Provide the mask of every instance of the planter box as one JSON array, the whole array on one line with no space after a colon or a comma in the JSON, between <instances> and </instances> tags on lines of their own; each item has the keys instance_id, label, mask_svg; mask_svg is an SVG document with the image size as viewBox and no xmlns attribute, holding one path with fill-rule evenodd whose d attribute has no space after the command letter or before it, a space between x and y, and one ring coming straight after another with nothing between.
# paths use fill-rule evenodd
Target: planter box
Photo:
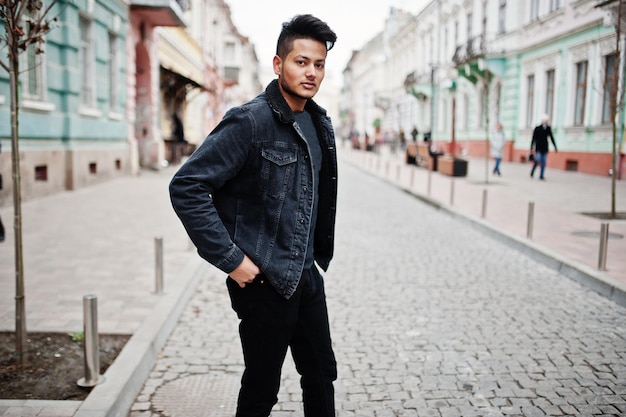
<instances>
[{"instance_id":1,"label":"planter box","mask_svg":"<svg viewBox=\"0 0 626 417\"><path fill-rule=\"evenodd\" d=\"M455 177L463 177L467 175L467 167L468 163L466 160L450 157L452 156L444 156L438 158L438 171L443 174Z\"/></svg>"}]
</instances>

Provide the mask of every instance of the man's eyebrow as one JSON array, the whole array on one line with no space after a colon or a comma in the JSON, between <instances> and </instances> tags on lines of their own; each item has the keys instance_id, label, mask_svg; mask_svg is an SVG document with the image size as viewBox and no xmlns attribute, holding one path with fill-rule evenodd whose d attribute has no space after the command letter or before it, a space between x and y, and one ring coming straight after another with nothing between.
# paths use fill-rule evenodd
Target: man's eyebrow
<instances>
[{"instance_id":1,"label":"man's eyebrow","mask_svg":"<svg viewBox=\"0 0 626 417\"><path fill-rule=\"evenodd\" d=\"M294 57L297 59L313 60L313 59L305 55L299 54ZM322 58L314 60L316 62L325 62L326 60L326 58Z\"/></svg>"}]
</instances>

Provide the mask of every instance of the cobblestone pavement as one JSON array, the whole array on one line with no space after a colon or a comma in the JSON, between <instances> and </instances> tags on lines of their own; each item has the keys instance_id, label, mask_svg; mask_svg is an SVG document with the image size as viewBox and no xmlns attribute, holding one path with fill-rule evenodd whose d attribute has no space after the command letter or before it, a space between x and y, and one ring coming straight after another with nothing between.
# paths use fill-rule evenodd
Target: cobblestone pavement
<instances>
[{"instance_id":1,"label":"cobblestone pavement","mask_svg":"<svg viewBox=\"0 0 626 417\"><path fill-rule=\"evenodd\" d=\"M336 387L338 417L444 416L614 416L626 414L626 310L540 263L376 178L344 163L341 173L336 256L325 278L333 340L340 369ZM128 417L184 416L233 416L239 377L243 369L235 315L230 306L222 274L212 268L191 298L131 410ZM300 388L291 358L286 359L282 387L272 417L301 417Z\"/></svg>"}]
</instances>

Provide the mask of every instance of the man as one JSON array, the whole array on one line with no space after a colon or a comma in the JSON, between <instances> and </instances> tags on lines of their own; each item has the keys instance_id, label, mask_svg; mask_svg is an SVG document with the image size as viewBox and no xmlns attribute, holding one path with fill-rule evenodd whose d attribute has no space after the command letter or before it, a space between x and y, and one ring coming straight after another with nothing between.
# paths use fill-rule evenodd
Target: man
<instances>
[{"instance_id":1,"label":"man","mask_svg":"<svg viewBox=\"0 0 626 417\"><path fill-rule=\"evenodd\" d=\"M542 123L534 128L531 144L531 154L534 148L534 161L530 176L533 178L536 167L540 164L540 180L545 180L544 174L549 149L548 137L550 138L556 152L558 152L556 144L548 121L549 119L547 115L542 116Z\"/></svg>"},{"instance_id":2,"label":"man","mask_svg":"<svg viewBox=\"0 0 626 417\"><path fill-rule=\"evenodd\" d=\"M337 35L325 23L312 15L298 15L282 26L273 63L276 77L258 97L240 107L229 110L219 124L172 178L170 186L171 201L176 212L202 257L228 274L227 285L233 308L241 321L239 328L245 365L238 401L236 417L268 416L277 400L282 366L289 347L301 379L305 415L309 417L335 417L333 382L338 373L331 341L323 280L315 264L326 270L333 254L337 185L337 166L334 134L330 119L312 99L317 92L324 77L327 52L333 47Z\"/></svg>"}]
</instances>

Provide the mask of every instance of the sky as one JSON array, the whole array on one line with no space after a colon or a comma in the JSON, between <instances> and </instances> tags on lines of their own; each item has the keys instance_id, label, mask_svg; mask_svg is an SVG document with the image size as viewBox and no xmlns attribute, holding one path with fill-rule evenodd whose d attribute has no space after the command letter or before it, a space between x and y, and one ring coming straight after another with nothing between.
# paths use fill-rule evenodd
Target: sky
<instances>
[{"instance_id":1,"label":"sky","mask_svg":"<svg viewBox=\"0 0 626 417\"><path fill-rule=\"evenodd\" d=\"M326 22L337 35L338 39L334 47L327 56L326 80L338 85L342 82L342 72L351 56L353 50L358 50L383 29L390 7L396 7L416 14L427 4L429 0L378 0L371 2L360 0L317 0L313 1L293 0L225 0L231 10L231 17L240 34L249 38L254 45L262 70L272 74L271 65L282 23L289 20L296 14L312 14Z\"/></svg>"}]
</instances>

